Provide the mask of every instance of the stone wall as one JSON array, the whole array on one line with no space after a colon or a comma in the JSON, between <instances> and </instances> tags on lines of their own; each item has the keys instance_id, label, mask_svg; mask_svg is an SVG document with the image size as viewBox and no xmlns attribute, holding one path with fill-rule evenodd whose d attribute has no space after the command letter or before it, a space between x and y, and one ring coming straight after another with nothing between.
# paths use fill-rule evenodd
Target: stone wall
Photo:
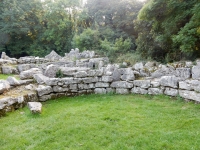
<instances>
[{"instance_id":1,"label":"stone wall","mask_svg":"<svg viewBox=\"0 0 200 150\"><path fill-rule=\"evenodd\" d=\"M22 94L17 97L4 97L0 98L0 115L5 114L5 112L24 106L29 101L41 101L41 102L64 96L71 96L94 93L99 94L113 93L122 94L147 94L154 95L163 94L171 96L179 96L185 99L192 100L200 103L200 64L198 60L194 63L189 61L163 65L156 62L145 62L147 63L140 62L130 67L122 68L121 69L120 64L108 64L108 60L106 57L96 58L93 52L88 51L81 53L76 49L62 57L58 55L53 51L43 59L39 65L34 61L35 57L15 59L10 59L4 55L6 63L1 63L2 72L18 73L21 80L17 81L13 78L9 78L5 81L0 81L0 93L4 93L15 87L24 85L25 90L29 91L28 94ZM58 71L62 72L63 78L55 78ZM8 65L9 61L13 61L14 67ZM71 60L75 57L75 60ZM1 62L3 62L4 58Z\"/></svg>"}]
</instances>

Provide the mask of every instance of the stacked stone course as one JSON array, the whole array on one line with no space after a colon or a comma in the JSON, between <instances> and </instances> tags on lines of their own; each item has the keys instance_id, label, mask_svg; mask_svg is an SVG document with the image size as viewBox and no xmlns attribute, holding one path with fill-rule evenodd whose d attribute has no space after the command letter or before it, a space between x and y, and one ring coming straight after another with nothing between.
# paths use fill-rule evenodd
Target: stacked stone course
<instances>
[{"instance_id":1,"label":"stacked stone course","mask_svg":"<svg viewBox=\"0 0 200 150\"><path fill-rule=\"evenodd\" d=\"M88 51L80 53L78 49L74 49L63 57L60 56L53 51L44 58L42 58L39 64L35 61L36 57L24 57L17 60L12 58L6 57L5 52L0 62L6 62L1 64L2 70L5 70L7 63L11 61L16 65L13 70L18 70L14 72L19 73L21 81L17 81L13 77L9 77L6 81L0 81L0 91L3 93L11 88L23 85L28 85L24 87L31 92L30 93L16 98L11 97L0 99L0 115L12 109L16 109L22 106L29 101L45 101L63 96L71 96L94 93L99 94L113 93L122 94L145 94L156 95L163 94L171 96L179 96L185 99L192 100L200 103L200 64L192 65L192 62L186 62L163 65L156 62L148 62L146 63L140 62L131 67L121 68L119 64L108 64L108 58L104 57L100 58L95 58L94 52L90 52ZM62 72L63 77L59 78L55 78L58 71ZM35 82L33 86L33 81Z\"/></svg>"}]
</instances>

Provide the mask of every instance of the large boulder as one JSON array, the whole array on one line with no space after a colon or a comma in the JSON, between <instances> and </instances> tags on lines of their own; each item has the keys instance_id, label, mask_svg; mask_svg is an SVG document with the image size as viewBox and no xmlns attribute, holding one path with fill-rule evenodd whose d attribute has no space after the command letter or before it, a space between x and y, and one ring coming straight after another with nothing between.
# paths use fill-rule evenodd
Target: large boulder
<instances>
[{"instance_id":1,"label":"large boulder","mask_svg":"<svg viewBox=\"0 0 200 150\"><path fill-rule=\"evenodd\" d=\"M2 74L13 74L17 73L17 69L11 66L2 66Z\"/></svg>"},{"instance_id":2,"label":"large boulder","mask_svg":"<svg viewBox=\"0 0 200 150\"><path fill-rule=\"evenodd\" d=\"M23 71L24 71L28 70L32 68L36 68L36 65L34 64L21 64L17 66L18 71L21 73Z\"/></svg>"},{"instance_id":3,"label":"large boulder","mask_svg":"<svg viewBox=\"0 0 200 150\"><path fill-rule=\"evenodd\" d=\"M22 71L20 74L20 79L32 79L35 73L36 74L42 74L41 70L38 68L31 68L30 70Z\"/></svg>"},{"instance_id":4,"label":"large boulder","mask_svg":"<svg viewBox=\"0 0 200 150\"><path fill-rule=\"evenodd\" d=\"M0 80L0 94L2 94L4 92L9 90L10 89L10 85L8 81L4 80Z\"/></svg>"},{"instance_id":5,"label":"large boulder","mask_svg":"<svg viewBox=\"0 0 200 150\"><path fill-rule=\"evenodd\" d=\"M111 85L109 83L99 82L98 81L95 85L95 87L100 88L105 87L109 87Z\"/></svg>"},{"instance_id":6,"label":"large boulder","mask_svg":"<svg viewBox=\"0 0 200 150\"><path fill-rule=\"evenodd\" d=\"M52 49L51 53L45 56L45 59L50 59L48 60L55 61L60 59L63 58L59 55L53 50Z\"/></svg>"},{"instance_id":7,"label":"large boulder","mask_svg":"<svg viewBox=\"0 0 200 150\"><path fill-rule=\"evenodd\" d=\"M132 67L136 70L140 70L144 68L144 64L141 62L137 63Z\"/></svg>"},{"instance_id":8,"label":"large boulder","mask_svg":"<svg viewBox=\"0 0 200 150\"><path fill-rule=\"evenodd\" d=\"M163 94L163 89L157 88L149 88L148 90L148 94L153 95L158 95Z\"/></svg>"},{"instance_id":9,"label":"large boulder","mask_svg":"<svg viewBox=\"0 0 200 150\"><path fill-rule=\"evenodd\" d=\"M41 113L42 111L42 104L39 102L28 102L27 105L31 112L34 113Z\"/></svg>"},{"instance_id":10,"label":"large boulder","mask_svg":"<svg viewBox=\"0 0 200 150\"><path fill-rule=\"evenodd\" d=\"M129 89L123 88L116 88L116 93L119 94L129 94Z\"/></svg>"}]
</instances>

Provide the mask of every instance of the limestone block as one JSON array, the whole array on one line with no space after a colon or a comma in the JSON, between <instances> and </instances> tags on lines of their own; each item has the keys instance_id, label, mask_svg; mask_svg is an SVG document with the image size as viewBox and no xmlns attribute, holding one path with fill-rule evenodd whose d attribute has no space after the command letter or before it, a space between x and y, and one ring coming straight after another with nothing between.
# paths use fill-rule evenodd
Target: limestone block
<instances>
[{"instance_id":1,"label":"limestone block","mask_svg":"<svg viewBox=\"0 0 200 150\"><path fill-rule=\"evenodd\" d=\"M82 78L82 81L85 83L93 83L98 82L99 78L98 80L98 77L88 77L86 78Z\"/></svg>"},{"instance_id":2,"label":"limestone block","mask_svg":"<svg viewBox=\"0 0 200 150\"><path fill-rule=\"evenodd\" d=\"M75 78L83 78L88 76L87 72L85 71L78 71L80 72L76 72L74 75Z\"/></svg>"},{"instance_id":3,"label":"limestone block","mask_svg":"<svg viewBox=\"0 0 200 150\"><path fill-rule=\"evenodd\" d=\"M77 90L78 89L78 85L76 84L70 84L70 85L69 89L72 90Z\"/></svg>"},{"instance_id":4,"label":"limestone block","mask_svg":"<svg viewBox=\"0 0 200 150\"><path fill-rule=\"evenodd\" d=\"M58 82L61 80L57 78L47 78L45 81L46 85L53 86L58 85Z\"/></svg>"},{"instance_id":5,"label":"limestone block","mask_svg":"<svg viewBox=\"0 0 200 150\"><path fill-rule=\"evenodd\" d=\"M27 105L31 112L34 113L41 113L42 111L42 104L39 102L28 102Z\"/></svg>"},{"instance_id":6,"label":"limestone block","mask_svg":"<svg viewBox=\"0 0 200 150\"><path fill-rule=\"evenodd\" d=\"M10 89L10 85L8 81L4 80L0 80L0 94L1 94L6 91Z\"/></svg>"},{"instance_id":7,"label":"limestone block","mask_svg":"<svg viewBox=\"0 0 200 150\"><path fill-rule=\"evenodd\" d=\"M121 88L116 88L116 93L119 94L129 94L129 89Z\"/></svg>"},{"instance_id":8,"label":"limestone block","mask_svg":"<svg viewBox=\"0 0 200 150\"><path fill-rule=\"evenodd\" d=\"M99 82L98 81L95 85L95 87L100 88L105 87L109 87L111 85L109 83Z\"/></svg>"},{"instance_id":9,"label":"limestone block","mask_svg":"<svg viewBox=\"0 0 200 150\"><path fill-rule=\"evenodd\" d=\"M124 81L116 81L111 83L111 87L116 88L132 88L133 87L133 83L131 83Z\"/></svg>"},{"instance_id":10,"label":"limestone block","mask_svg":"<svg viewBox=\"0 0 200 150\"><path fill-rule=\"evenodd\" d=\"M178 96L178 92L179 93L177 89L170 88L166 88L164 92L164 94L171 96Z\"/></svg>"},{"instance_id":11,"label":"limestone block","mask_svg":"<svg viewBox=\"0 0 200 150\"><path fill-rule=\"evenodd\" d=\"M106 94L106 89L104 88L95 88L94 92L96 93L94 94Z\"/></svg>"},{"instance_id":12,"label":"limestone block","mask_svg":"<svg viewBox=\"0 0 200 150\"><path fill-rule=\"evenodd\" d=\"M48 80L50 79L42 74L34 74L33 77L38 84L42 84L46 83L47 79Z\"/></svg>"},{"instance_id":13,"label":"limestone block","mask_svg":"<svg viewBox=\"0 0 200 150\"><path fill-rule=\"evenodd\" d=\"M50 64L52 65L48 65L44 73L44 75L51 78L55 78L56 76L57 71L58 73L59 67L56 65Z\"/></svg>"},{"instance_id":14,"label":"limestone block","mask_svg":"<svg viewBox=\"0 0 200 150\"><path fill-rule=\"evenodd\" d=\"M158 95L163 94L163 89L157 88L149 88L148 90L148 94L153 95Z\"/></svg>"},{"instance_id":15,"label":"limestone block","mask_svg":"<svg viewBox=\"0 0 200 150\"><path fill-rule=\"evenodd\" d=\"M196 101L200 102L200 93L198 93L194 91L180 90L179 91L179 95L183 98Z\"/></svg>"},{"instance_id":16,"label":"limestone block","mask_svg":"<svg viewBox=\"0 0 200 150\"><path fill-rule=\"evenodd\" d=\"M61 92L65 92L69 91L69 89L65 87L57 86L53 86L53 91L56 92L60 93Z\"/></svg>"},{"instance_id":17,"label":"limestone block","mask_svg":"<svg viewBox=\"0 0 200 150\"><path fill-rule=\"evenodd\" d=\"M114 82L115 81L120 81L121 76L122 74L122 70L120 69L116 69L118 68L114 69L112 76Z\"/></svg>"},{"instance_id":18,"label":"limestone block","mask_svg":"<svg viewBox=\"0 0 200 150\"><path fill-rule=\"evenodd\" d=\"M195 79L200 79L200 66L193 66L192 69L192 78Z\"/></svg>"},{"instance_id":19,"label":"limestone block","mask_svg":"<svg viewBox=\"0 0 200 150\"><path fill-rule=\"evenodd\" d=\"M150 82L151 84L150 80L134 80L133 84L135 85L133 86L137 86L141 88L145 89L150 87Z\"/></svg>"},{"instance_id":20,"label":"limestone block","mask_svg":"<svg viewBox=\"0 0 200 150\"><path fill-rule=\"evenodd\" d=\"M173 76L162 76L160 80L160 84L163 86L167 87L178 88L178 83L179 79L177 77Z\"/></svg>"},{"instance_id":21,"label":"limestone block","mask_svg":"<svg viewBox=\"0 0 200 150\"><path fill-rule=\"evenodd\" d=\"M20 85L19 81L14 77L9 76L7 79L7 80L11 86L16 86Z\"/></svg>"},{"instance_id":22,"label":"limestone block","mask_svg":"<svg viewBox=\"0 0 200 150\"><path fill-rule=\"evenodd\" d=\"M78 89L81 90L88 90L89 89L88 84L78 84Z\"/></svg>"},{"instance_id":23,"label":"limestone block","mask_svg":"<svg viewBox=\"0 0 200 150\"><path fill-rule=\"evenodd\" d=\"M131 93L140 94L147 94L148 92L148 90L138 87L135 87L131 89Z\"/></svg>"},{"instance_id":24,"label":"limestone block","mask_svg":"<svg viewBox=\"0 0 200 150\"><path fill-rule=\"evenodd\" d=\"M151 80L151 87L156 88L160 86L160 79L155 79Z\"/></svg>"},{"instance_id":25,"label":"limestone block","mask_svg":"<svg viewBox=\"0 0 200 150\"><path fill-rule=\"evenodd\" d=\"M114 79L110 76L102 76L101 81L104 82L112 82L113 80Z\"/></svg>"},{"instance_id":26,"label":"limestone block","mask_svg":"<svg viewBox=\"0 0 200 150\"><path fill-rule=\"evenodd\" d=\"M132 67L136 70L140 70L144 68L144 66L142 62L138 62L140 63L137 63Z\"/></svg>"},{"instance_id":27,"label":"limestone block","mask_svg":"<svg viewBox=\"0 0 200 150\"><path fill-rule=\"evenodd\" d=\"M22 71L20 74L20 79L32 79L34 74L42 74L42 71L38 68L31 68L30 70Z\"/></svg>"},{"instance_id":28,"label":"limestone block","mask_svg":"<svg viewBox=\"0 0 200 150\"><path fill-rule=\"evenodd\" d=\"M176 76L182 78L180 79L185 79L183 80L190 78L191 76L191 69L189 68L176 68Z\"/></svg>"},{"instance_id":29,"label":"limestone block","mask_svg":"<svg viewBox=\"0 0 200 150\"><path fill-rule=\"evenodd\" d=\"M37 89L36 87L36 90L39 96L41 96L49 94L53 92L53 90L51 86L49 86L39 85Z\"/></svg>"}]
</instances>

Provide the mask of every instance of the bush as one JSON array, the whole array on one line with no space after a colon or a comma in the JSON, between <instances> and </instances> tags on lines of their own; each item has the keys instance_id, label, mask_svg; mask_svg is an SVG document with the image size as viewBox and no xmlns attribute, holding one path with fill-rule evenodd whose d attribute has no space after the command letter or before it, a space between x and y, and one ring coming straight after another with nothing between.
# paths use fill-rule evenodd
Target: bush
<instances>
[{"instance_id":1,"label":"bush","mask_svg":"<svg viewBox=\"0 0 200 150\"><path fill-rule=\"evenodd\" d=\"M64 76L64 75L62 71L61 70L60 68L56 73L56 77L59 78L65 77Z\"/></svg>"}]
</instances>

